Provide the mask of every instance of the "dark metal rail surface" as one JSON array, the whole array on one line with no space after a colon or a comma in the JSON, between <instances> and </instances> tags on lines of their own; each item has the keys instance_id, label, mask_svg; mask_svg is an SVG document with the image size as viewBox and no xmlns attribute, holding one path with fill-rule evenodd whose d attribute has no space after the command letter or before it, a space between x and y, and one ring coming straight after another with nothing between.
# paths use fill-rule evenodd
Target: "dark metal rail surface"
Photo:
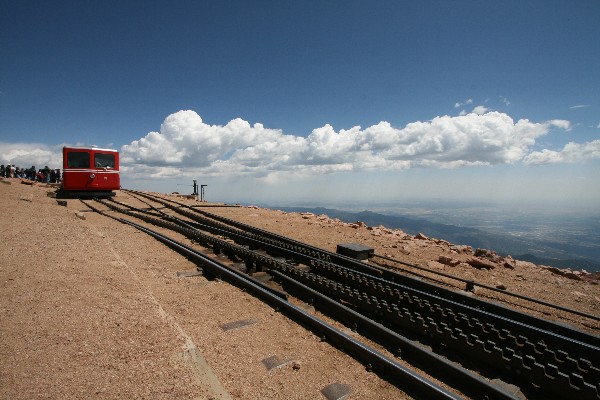
<instances>
[{"instance_id":1,"label":"dark metal rail surface","mask_svg":"<svg viewBox=\"0 0 600 400\"><path fill-rule=\"evenodd\" d=\"M324 250L262 229L192 207L186 204L141 192L127 191L127 192L147 198L199 222L219 227L224 230L236 228L240 231L255 234L254 238L260 241L268 242L280 247L294 250L303 253L366 273L383 278L387 281L397 282L427 291L438 291L445 297L472 307L484 310L527 324L533 324L543 329L568 336L596 347L600 347L600 337L589 334L523 313L444 288L376 266L368 266L351 258ZM515 297L533 302L595 320L600 320L599 316L591 315L517 294L513 294ZM422 269L422 267L396 260L392 260L408 266ZM220 221L223 225L214 223ZM447 276L454 279L458 278L451 276ZM504 290L502 293L507 294Z\"/></svg>"},{"instance_id":2,"label":"dark metal rail surface","mask_svg":"<svg viewBox=\"0 0 600 400\"><path fill-rule=\"evenodd\" d=\"M468 393L476 397L485 395L489 399L512 399L513 397L495 386L442 357L437 356L421 346L416 346L414 342L394 333L394 345L389 348L394 350L405 349L402 355L421 367L435 377L451 384L463 392ZM200 241L229 254L235 253L240 259L245 259L247 265L252 263L261 264L272 271L284 271L299 270L294 266L260 254L214 236L209 236L195 230L191 230L185 226L178 225L174 219L162 220L131 209L127 210L103 200L97 200L112 209L141 219L147 222L174 230L186 236ZM361 329L368 333L379 332L387 329L371 320L363 317L361 324ZM340 309L345 308L339 302L329 299L338 307L334 309L330 305L327 309L333 317L341 315ZM382 344L390 346L390 337L389 333ZM381 339L381 335L371 338L376 340ZM291 279L287 278L288 285ZM314 296L310 299L314 300Z\"/></svg>"},{"instance_id":3,"label":"dark metal rail surface","mask_svg":"<svg viewBox=\"0 0 600 400\"><path fill-rule=\"evenodd\" d=\"M348 353L366 365L379 375L388 380L410 395L419 398L460 400L458 396L441 387L412 370L405 367L390 358L344 333L285 300L253 282L246 276L236 273L225 265L186 245L134 222L112 216L85 202L88 207L97 212L134 227L154 237L163 243L193 260L204 270L210 271L211 274L231 282L256 296L271 306L299 322L332 344Z\"/></svg>"},{"instance_id":4,"label":"dark metal rail surface","mask_svg":"<svg viewBox=\"0 0 600 400\"><path fill-rule=\"evenodd\" d=\"M226 231L232 231L232 227L238 228L237 234L250 232L256 236L247 236L261 242L271 244L286 249L291 249L318 259L324 260L377 277L431 293L436 294L453 301L464 304L470 307L486 311L524 324L537 326L541 329L572 338L581 342L600 348L600 337L588 334L570 327L558 324L545 320L505 307L435 285L385 269L368 266L354 259L334 253L255 227L191 207L185 204L140 192L128 191L127 192L148 198L201 223L214 226ZM575 310L565 309L560 307L556 308L589 318L588 314L580 313ZM210 218L221 223L210 222ZM200 213L204 218L198 217ZM178 207L172 206L176 203ZM520 297L527 300L525 296Z\"/></svg>"},{"instance_id":5,"label":"dark metal rail surface","mask_svg":"<svg viewBox=\"0 0 600 400\"><path fill-rule=\"evenodd\" d=\"M374 257L387 261L411 267L412 268L432 273L441 276L465 283L469 287L473 287L478 286L485 289L506 295L549 307L593 320L600 321L600 316L593 315L559 305L550 303L537 299L519 294L476 282L474 280L466 279L460 277L429 269L413 263L408 263L403 261L380 255L374 253ZM428 278L409 270L403 270L401 271L426 278Z\"/></svg>"},{"instance_id":6,"label":"dark metal rail surface","mask_svg":"<svg viewBox=\"0 0 600 400\"><path fill-rule=\"evenodd\" d=\"M342 300L389 327L406 332L431 345L443 354L468 353L469 361L493 370L499 375L522 385L533 383L544 398L558 398L576 396L582 399L597 399L600 379L600 371L595 363L600 359L598 347L579 340L581 332L558 326L551 330L543 328L550 322L530 317L527 321L541 321L543 327L512 320L508 317L492 313L488 307L476 307L455 300L454 296L444 296L448 290L418 281L419 285L407 285L383 279L379 272L359 268L354 264L365 265L352 260L350 268L328 262L332 253L324 255L310 246L299 252L287 252L286 258L301 259L305 264L309 260L311 267L310 274L288 264L282 264L246 254L238 249L231 248L231 243L215 243L214 239L201 236L200 240L211 244L215 248L225 248L229 251L237 251L250 267L262 265L289 275L294 275L294 279L309 285L332 298ZM191 232L183 233L190 237L199 237L198 229L204 229L218 235L228 236L235 241L263 248L270 252L285 253L286 247L273 244L274 240L252 232L243 234L243 224L236 223L234 227L224 225L224 221L212 222L206 217L198 217L198 211L190 212L169 204L163 199L142 195L201 223L195 225ZM155 212L175 224L184 224L189 231L190 224L164 214L155 208ZM302 243L292 241L295 251ZM577 339L563 333L576 333ZM585 334L593 341L599 338Z\"/></svg>"}]
</instances>

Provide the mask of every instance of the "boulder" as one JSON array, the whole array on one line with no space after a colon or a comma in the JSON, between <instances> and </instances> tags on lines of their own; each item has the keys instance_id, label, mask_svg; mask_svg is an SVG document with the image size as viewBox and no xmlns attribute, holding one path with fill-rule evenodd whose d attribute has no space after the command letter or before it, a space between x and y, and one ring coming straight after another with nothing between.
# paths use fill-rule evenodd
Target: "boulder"
<instances>
[{"instance_id":1,"label":"boulder","mask_svg":"<svg viewBox=\"0 0 600 400\"><path fill-rule=\"evenodd\" d=\"M442 255L440 255L437 261L442 264L454 267L458 265L461 261L448 256Z\"/></svg>"},{"instance_id":2,"label":"boulder","mask_svg":"<svg viewBox=\"0 0 600 400\"><path fill-rule=\"evenodd\" d=\"M402 253L406 255L410 255L411 253L411 249L407 246L403 246L398 250Z\"/></svg>"},{"instance_id":3,"label":"boulder","mask_svg":"<svg viewBox=\"0 0 600 400\"><path fill-rule=\"evenodd\" d=\"M473 250L471 246L465 245L453 245L455 246L451 246L450 249L460 253L471 254L473 253Z\"/></svg>"},{"instance_id":4,"label":"boulder","mask_svg":"<svg viewBox=\"0 0 600 400\"><path fill-rule=\"evenodd\" d=\"M513 256L507 255L503 260L502 264L505 268L514 269L515 267L515 260L511 257Z\"/></svg>"},{"instance_id":5,"label":"boulder","mask_svg":"<svg viewBox=\"0 0 600 400\"><path fill-rule=\"evenodd\" d=\"M487 259L483 258L475 257L473 256L466 260L466 263L472 266L473 267L480 269L494 269L497 265L497 264Z\"/></svg>"},{"instance_id":6,"label":"boulder","mask_svg":"<svg viewBox=\"0 0 600 400\"><path fill-rule=\"evenodd\" d=\"M515 266L519 268L537 268L537 265L531 262L516 260L515 261Z\"/></svg>"},{"instance_id":7,"label":"boulder","mask_svg":"<svg viewBox=\"0 0 600 400\"><path fill-rule=\"evenodd\" d=\"M481 258L486 258L494 262L498 263L503 261L503 258L496 253L496 252L491 250L483 249L479 248L475 250L474 255Z\"/></svg>"}]
</instances>

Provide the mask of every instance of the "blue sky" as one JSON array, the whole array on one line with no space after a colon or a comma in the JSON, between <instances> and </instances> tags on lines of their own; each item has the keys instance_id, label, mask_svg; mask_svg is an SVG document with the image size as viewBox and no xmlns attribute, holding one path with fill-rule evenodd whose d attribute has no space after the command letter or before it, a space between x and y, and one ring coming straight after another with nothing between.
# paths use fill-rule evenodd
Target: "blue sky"
<instances>
[{"instance_id":1,"label":"blue sky","mask_svg":"<svg viewBox=\"0 0 600 400\"><path fill-rule=\"evenodd\" d=\"M0 0L0 161L21 166L59 165L61 145L76 144L118 148L122 153L122 180L125 187L164 191L186 191L192 179L208 184L208 199L235 202L355 201L372 202L422 198L538 203L560 207L569 204L600 210L600 1L405 1L330 1L14 1Z\"/></svg>"}]
</instances>

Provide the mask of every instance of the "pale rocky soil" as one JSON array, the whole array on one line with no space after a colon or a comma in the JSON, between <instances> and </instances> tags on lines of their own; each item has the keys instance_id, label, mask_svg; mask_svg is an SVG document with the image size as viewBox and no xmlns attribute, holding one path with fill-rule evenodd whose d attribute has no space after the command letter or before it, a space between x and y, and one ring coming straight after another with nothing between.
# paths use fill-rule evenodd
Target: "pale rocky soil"
<instances>
[{"instance_id":1,"label":"pale rocky soil","mask_svg":"<svg viewBox=\"0 0 600 400\"><path fill-rule=\"evenodd\" d=\"M140 231L90 211L78 200L68 200L67 207L58 206L56 200L47 196L52 187L23 185L15 178L0 182L0 309L0 399L150 398L154 399L325 399L320 390L337 381L352 388L351 399L391 399L407 397L396 388L366 370L362 365L251 296L222 281L208 281L202 276L178 277L177 272L194 271L197 266ZM213 212L334 251L338 243L356 242L374 247L377 253L488 284L595 315L600 313L600 287L590 278L507 260L477 268L462 262L453 267L439 262L469 261L474 264L474 255L464 248L455 248L443 241L411 237L399 231L346 224L321 216L293 214L251 207L206 209ZM598 334L600 327L596 322L530 304L520 309ZM272 356L295 361L268 371L262 360ZM257 320L254 324L225 332L223 324L247 319ZM503 296L479 289L475 295L498 299ZM465 284L449 281L460 290ZM129 201L124 193L117 194L122 201Z\"/></svg>"}]
</instances>

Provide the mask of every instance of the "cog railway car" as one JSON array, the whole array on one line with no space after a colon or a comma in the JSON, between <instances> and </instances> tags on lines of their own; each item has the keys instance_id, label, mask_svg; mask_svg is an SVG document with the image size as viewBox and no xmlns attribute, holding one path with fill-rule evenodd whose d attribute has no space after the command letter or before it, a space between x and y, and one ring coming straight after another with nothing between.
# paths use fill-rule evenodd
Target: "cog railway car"
<instances>
[{"instance_id":1,"label":"cog railway car","mask_svg":"<svg viewBox=\"0 0 600 400\"><path fill-rule=\"evenodd\" d=\"M120 189L119 161L119 154L117 150L96 148L94 147L63 147L63 174L62 187L57 192L57 197L65 198L98 197L107 197L116 195L113 191Z\"/></svg>"}]
</instances>

